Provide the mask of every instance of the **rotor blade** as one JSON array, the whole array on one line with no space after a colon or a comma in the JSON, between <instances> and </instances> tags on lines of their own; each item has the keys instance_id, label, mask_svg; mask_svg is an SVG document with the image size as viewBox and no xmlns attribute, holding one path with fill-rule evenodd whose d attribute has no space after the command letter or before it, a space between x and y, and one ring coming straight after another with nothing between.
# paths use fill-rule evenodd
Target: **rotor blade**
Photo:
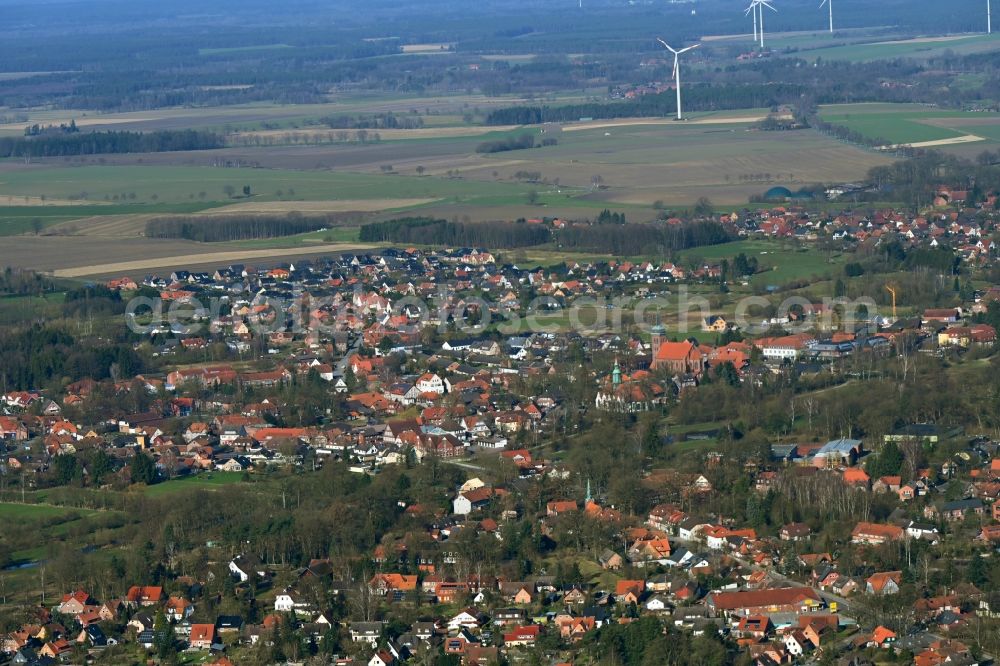
<instances>
[{"instance_id":1,"label":"rotor blade","mask_svg":"<svg viewBox=\"0 0 1000 666\"><path fill-rule=\"evenodd\" d=\"M701 45L702 44L698 43L680 50L678 53L683 53L692 50L701 46Z\"/></svg>"},{"instance_id":2,"label":"rotor blade","mask_svg":"<svg viewBox=\"0 0 1000 666\"><path fill-rule=\"evenodd\" d=\"M675 56L674 61L672 75L675 79L677 77L679 62L678 54L675 51Z\"/></svg>"},{"instance_id":3,"label":"rotor blade","mask_svg":"<svg viewBox=\"0 0 1000 666\"><path fill-rule=\"evenodd\" d=\"M766 7L770 9L775 12L777 12L777 10L770 4L765 0L760 0L759 5Z\"/></svg>"},{"instance_id":4,"label":"rotor blade","mask_svg":"<svg viewBox=\"0 0 1000 666\"><path fill-rule=\"evenodd\" d=\"M663 40L657 37L657 41L670 51L675 54L678 52L670 46Z\"/></svg>"},{"instance_id":5,"label":"rotor blade","mask_svg":"<svg viewBox=\"0 0 1000 666\"><path fill-rule=\"evenodd\" d=\"M828 0L822 0L821 4L818 6L821 8L826 5L826 4Z\"/></svg>"}]
</instances>

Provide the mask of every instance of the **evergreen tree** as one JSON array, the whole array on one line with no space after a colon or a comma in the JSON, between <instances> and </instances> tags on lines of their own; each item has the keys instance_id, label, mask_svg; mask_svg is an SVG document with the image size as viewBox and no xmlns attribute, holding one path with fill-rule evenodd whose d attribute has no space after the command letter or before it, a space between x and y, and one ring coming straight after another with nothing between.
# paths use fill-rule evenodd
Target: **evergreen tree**
<instances>
[{"instance_id":1,"label":"evergreen tree","mask_svg":"<svg viewBox=\"0 0 1000 666\"><path fill-rule=\"evenodd\" d=\"M174 633L168 622L164 612L161 608L156 614L154 621L153 649L161 659L166 659L176 654L176 644L174 638Z\"/></svg>"},{"instance_id":2,"label":"evergreen tree","mask_svg":"<svg viewBox=\"0 0 1000 666\"><path fill-rule=\"evenodd\" d=\"M151 486L157 480L157 472L154 461L143 452L138 452L133 459L130 467L132 483L144 483Z\"/></svg>"}]
</instances>

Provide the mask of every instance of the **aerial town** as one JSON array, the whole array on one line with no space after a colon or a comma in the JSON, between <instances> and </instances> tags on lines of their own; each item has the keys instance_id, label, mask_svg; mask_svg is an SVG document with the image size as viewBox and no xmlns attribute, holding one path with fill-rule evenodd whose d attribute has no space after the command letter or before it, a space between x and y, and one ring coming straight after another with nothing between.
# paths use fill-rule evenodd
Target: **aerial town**
<instances>
[{"instance_id":1,"label":"aerial town","mask_svg":"<svg viewBox=\"0 0 1000 666\"><path fill-rule=\"evenodd\" d=\"M64 583L60 596L33 599L32 584L6 598L28 601L0 647L16 664L55 663L94 653L204 654L209 664L261 663L320 654L339 664L431 663L426 655L444 655L465 664L511 663L546 655L600 654L607 642L650 631L711 663L734 651L754 664L883 657L921 664L984 663L967 637L1000 616L996 569L987 555L1000 543L1000 454L997 443L958 414L868 423L861 407L852 408L858 424L840 423L838 394L881 373L899 373L920 392L941 364L982 364L993 356L1000 287L953 294L950 307L830 317L821 302L733 317L727 304L674 322L570 329L551 320L582 302L628 308L689 288L711 293L753 277L755 261L743 256L730 265L605 261L527 267L502 260L487 248L387 248L265 268L244 265L109 279L91 289L112 304L148 292L179 317L129 305L130 349L153 360L148 371L128 373L125 358L110 377L68 376L58 390L10 391L3 395L4 495L54 493L84 514L54 519L54 526L105 511L84 542L97 549L139 529L125 516L144 511L142 486L165 498L198 487L182 517L159 525L138 568L117 556L83 571L74 568L73 546L42 563L11 551L6 559ZM836 246L859 257L864 246L890 239L910 256L947 244L962 265L985 271L1000 254L991 238L994 198L964 209L964 193L940 187L936 211L916 218L893 210L817 215L783 205L721 222L737 238ZM381 502L345 525L240 522L238 491L265 493L266 504L306 506L318 482L352 505ZM755 393L764 412L754 424L724 401ZM368 529L344 550L338 531ZM531 224L570 226L562 220L533 220ZM500 334L512 320L524 330Z\"/></svg>"},{"instance_id":2,"label":"aerial town","mask_svg":"<svg viewBox=\"0 0 1000 666\"><path fill-rule=\"evenodd\" d=\"M285 0L170 0L0 0L5 36L0 42L0 666L988 666L1000 660L1000 52L989 2L724 0Z\"/></svg>"}]
</instances>

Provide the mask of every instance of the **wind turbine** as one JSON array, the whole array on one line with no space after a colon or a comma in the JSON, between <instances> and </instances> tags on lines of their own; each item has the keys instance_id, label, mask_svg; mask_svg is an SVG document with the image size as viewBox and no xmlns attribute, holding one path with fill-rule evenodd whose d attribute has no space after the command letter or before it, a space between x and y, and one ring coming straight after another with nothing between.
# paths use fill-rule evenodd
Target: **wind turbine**
<instances>
[{"instance_id":1,"label":"wind turbine","mask_svg":"<svg viewBox=\"0 0 1000 666\"><path fill-rule=\"evenodd\" d=\"M828 7L829 11L829 32L832 34L834 30L833 25L833 21L832 0L823 0L820 5L821 9L825 3ZM990 0L987 0L988 5Z\"/></svg>"},{"instance_id":2,"label":"wind turbine","mask_svg":"<svg viewBox=\"0 0 1000 666\"><path fill-rule=\"evenodd\" d=\"M750 4L745 11L745 15L750 15L752 12L753 22L753 40L755 44L758 40L757 19L757 12L758 4L757 0L752 0Z\"/></svg>"},{"instance_id":3,"label":"wind turbine","mask_svg":"<svg viewBox=\"0 0 1000 666\"><path fill-rule=\"evenodd\" d=\"M760 47L764 49L764 24L763 17L764 15L763 8L766 7L772 11L777 12L777 10L766 0L754 0L758 6L758 9L760 13L759 20L759 29Z\"/></svg>"},{"instance_id":4,"label":"wind turbine","mask_svg":"<svg viewBox=\"0 0 1000 666\"><path fill-rule=\"evenodd\" d=\"M668 45L663 39L657 38L657 41L674 55L673 74L675 81L677 108L677 120L682 120L681 95L679 64L679 55L696 48L701 44L697 44L677 50Z\"/></svg>"}]
</instances>

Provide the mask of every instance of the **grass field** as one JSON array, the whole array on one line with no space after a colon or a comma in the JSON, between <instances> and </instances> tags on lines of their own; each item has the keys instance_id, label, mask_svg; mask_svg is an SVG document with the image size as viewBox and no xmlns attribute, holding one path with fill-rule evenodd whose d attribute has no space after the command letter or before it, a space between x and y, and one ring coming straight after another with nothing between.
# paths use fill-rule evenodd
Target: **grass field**
<instances>
[{"instance_id":1,"label":"grass field","mask_svg":"<svg viewBox=\"0 0 1000 666\"><path fill-rule=\"evenodd\" d=\"M6 236L29 233L33 233L37 222L43 230L65 222L63 232L73 232L84 226L86 222L72 222L97 217L101 219L161 214L187 214L199 212L224 204L212 202L200 202L198 203L168 203L89 205L85 203L81 204L41 206L0 206L0 236Z\"/></svg>"},{"instance_id":2,"label":"grass field","mask_svg":"<svg viewBox=\"0 0 1000 666\"><path fill-rule=\"evenodd\" d=\"M797 248L791 245L765 239L740 241L719 245L696 248L681 252L680 256L689 261L696 258L715 264L725 258L731 260L740 253L756 257L762 270L751 278L752 284L781 285L790 281L829 276L839 271L844 261L844 256L835 253L828 259L826 254L812 246Z\"/></svg>"},{"instance_id":3,"label":"grass field","mask_svg":"<svg viewBox=\"0 0 1000 666\"><path fill-rule=\"evenodd\" d=\"M1000 37L996 35L975 34L977 35L958 35L942 37L926 37L909 39L869 41L816 48L802 47L798 55L808 60L822 59L827 60L843 60L853 62L862 62L882 59L909 58L922 60L937 57L948 51L959 54L987 53L1000 50ZM780 44L772 41L772 46Z\"/></svg>"},{"instance_id":4,"label":"grass field","mask_svg":"<svg viewBox=\"0 0 1000 666\"><path fill-rule=\"evenodd\" d=\"M236 472L216 472L204 473L171 480L145 487L143 492L150 497L162 497L181 492L197 489L210 490L242 482L243 474Z\"/></svg>"},{"instance_id":5,"label":"grass field","mask_svg":"<svg viewBox=\"0 0 1000 666\"><path fill-rule=\"evenodd\" d=\"M358 243L360 228L353 226L345 226L279 238L238 241L230 243L230 245L249 248L293 248L297 247L306 248L320 244L335 243Z\"/></svg>"},{"instance_id":6,"label":"grass field","mask_svg":"<svg viewBox=\"0 0 1000 666\"><path fill-rule=\"evenodd\" d=\"M80 527L89 517L97 515L97 511L48 505L1 502L0 507L0 523L23 526L28 525L50 539L59 539L65 537L70 530ZM46 544L35 547L12 551L10 558L11 563L16 566L37 561L45 556Z\"/></svg>"},{"instance_id":7,"label":"grass field","mask_svg":"<svg viewBox=\"0 0 1000 666\"><path fill-rule=\"evenodd\" d=\"M982 151L990 143L1000 142L1000 114L945 110L917 104L852 104L821 107L820 114L823 120L852 129L870 138L879 138L891 144L916 144L952 140L968 135L974 135L982 138L977 149Z\"/></svg>"},{"instance_id":8,"label":"grass field","mask_svg":"<svg viewBox=\"0 0 1000 666\"><path fill-rule=\"evenodd\" d=\"M11 503L5 502L0 502L0 519L7 521L15 521L24 522L66 517L70 515L87 516L98 513L90 510L70 508L48 505Z\"/></svg>"}]
</instances>

